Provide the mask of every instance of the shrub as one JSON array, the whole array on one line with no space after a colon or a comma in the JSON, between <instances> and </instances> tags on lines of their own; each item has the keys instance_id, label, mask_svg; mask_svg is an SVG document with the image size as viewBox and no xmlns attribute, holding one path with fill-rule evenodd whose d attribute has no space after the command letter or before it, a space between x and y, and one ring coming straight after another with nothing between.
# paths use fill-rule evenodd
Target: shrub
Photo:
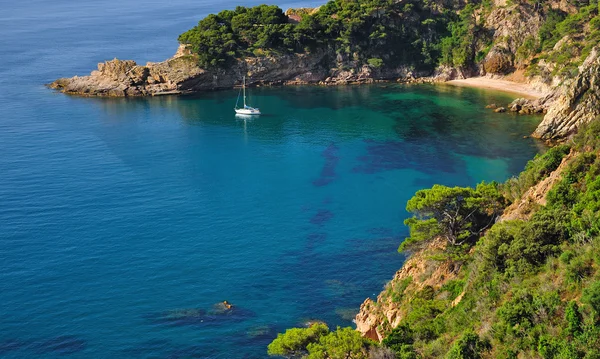
<instances>
[{"instance_id":1,"label":"shrub","mask_svg":"<svg viewBox=\"0 0 600 359\"><path fill-rule=\"evenodd\" d=\"M380 68L382 65L383 67L383 60L379 58L371 58L367 60L367 61L370 66L374 68Z\"/></svg>"},{"instance_id":2,"label":"shrub","mask_svg":"<svg viewBox=\"0 0 600 359\"><path fill-rule=\"evenodd\" d=\"M481 340L478 335L471 331L467 331L461 338L454 343L446 356L446 359L477 359L482 358L482 353L490 350L491 348L489 341Z\"/></svg>"},{"instance_id":3,"label":"shrub","mask_svg":"<svg viewBox=\"0 0 600 359\"><path fill-rule=\"evenodd\" d=\"M584 290L582 298L582 302L589 305L593 309L597 315L600 315L600 281L596 281L592 283Z\"/></svg>"},{"instance_id":4,"label":"shrub","mask_svg":"<svg viewBox=\"0 0 600 359\"><path fill-rule=\"evenodd\" d=\"M307 353L307 346L318 341L323 336L329 333L328 327L322 323L318 323L306 328L294 328L286 330L286 332L282 334L280 333L275 340L269 344L267 350L269 355L292 356L299 355L303 353Z\"/></svg>"},{"instance_id":5,"label":"shrub","mask_svg":"<svg viewBox=\"0 0 600 359\"><path fill-rule=\"evenodd\" d=\"M581 314L579 310L579 307L576 302L572 301L568 303L568 304L565 310L565 321L567 322L567 326L565 329L565 333L570 336L576 336L582 333L582 325L583 319Z\"/></svg>"}]
</instances>

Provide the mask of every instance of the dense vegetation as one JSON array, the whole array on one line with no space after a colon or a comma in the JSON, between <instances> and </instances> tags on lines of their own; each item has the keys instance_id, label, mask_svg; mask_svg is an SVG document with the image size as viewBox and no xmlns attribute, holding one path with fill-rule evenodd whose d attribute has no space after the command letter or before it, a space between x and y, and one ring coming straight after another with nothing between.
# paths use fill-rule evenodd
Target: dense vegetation
<instances>
[{"instance_id":1,"label":"dense vegetation","mask_svg":"<svg viewBox=\"0 0 600 359\"><path fill-rule=\"evenodd\" d=\"M447 245L442 249L425 249L435 261L452 262L460 268L456 277L438 286L426 286L416 291L407 290L412 277L397 284L388 295L406 314L396 328L390 328L384 341L380 344L364 340L361 347L350 330L322 331L326 337L334 333L356 346L345 345L343 340L327 341L313 338L311 342L319 343L319 353L331 353L342 347L348 350L345 356L317 355L312 346L291 331L296 330L309 332L314 329L294 329L280 335L269 348L269 354L313 358L538 358L551 359L600 358L600 118L582 129L571 142L553 148L532 160L520 175L500 185L483 183L475 188L450 188L437 185L430 189L420 191L408 202L407 209L416 215L406 223L411 227L411 238L400 248L420 248L432 239L428 235L446 238ZM570 152L569 159L556 183L548 193L546 206L533 205L522 219L502 221L487 227L487 221L512 202L520 200L526 188L538 183L552 173ZM301 350L273 350L287 341L300 345ZM440 222L451 220L445 213L454 213L460 224L452 228ZM446 236L453 231L451 238L461 239L462 245L456 245ZM452 304L459 295L460 302ZM489 227L483 236L478 235Z\"/></svg>"},{"instance_id":2,"label":"dense vegetation","mask_svg":"<svg viewBox=\"0 0 600 359\"><path fill-rule=\"evenodd\" d=\"M517 56L525 59L533 65L528 68L528 74L533 75L539 74L545 76L561 75L565 77L572 77L578 72L577 68L589 54L593 47L597 46L600 41L600 17L598 0L586 0L584 1L577 1L572 4L578 7L576 12L568 13L556 9L548 8L543 11L546 19L537 36L531 35L525 40L517 52ZM556 64L550 73L540 73L540 68L536 64L541 60Z\"/></svg>"},{"instance_id":3,"label":"dense vegetation","mask_svg":"<svg viewBox=\"0 0 600 359\"><path fill-rule=\"evenodd\" d=\"M504 52L511 64L496 64L500 72L523 68L529 76L538 75L548 82L557 75L564 79L577 74L577 67L600 41L600 18L598 0L580 0L568 2L571 10L567 14L546 0L508 0L507 6L513 8L507 16L521 12L539 15L543 19L540 29L520 38L495 37L485 20L495 8L490 0L457 2L422 0L331 0L316 10L300 9L294 12L293 21L277 6L262 5L250 8L239 6L233 10L225 10L202 19L195 27L178 36L181 43L190 45L202 67L225 67L240 58L325 51L331 56L325 57L322 64L326 67L348 69L367 65L373 68L388 68L402 64L421 70L432 70L440 64L464 70L472 69L481 64L490 50L495 47L496 51ZM494 65L486 70L494 72ZM509 49L508 41L515 43Z\"/></svg>"},{"instance_id":4,"label":"dense vegetation","mask_svg":"<svg viewBox=\"0 0 600 359\"><path fill-rule=\"evenodd\" d=\"M301 53L324 49L330 49L341 55L375 67L400 63L431 67L436 64L439 56L441 38L448 33L448 22L456 17L453 11L437 9L428 1L412 0L400 2L392 0L332 0L312 14L305 12L300 12L301 20L297 23L289 22L287 17L278 6L261 5L253 8L239 7L232 11L228 10L208 16L192 29L180 35L179 42L192 45L193 51L199 55L201 66L223 66L235 58L271 54Z\"/></svg>"}]
</instances>

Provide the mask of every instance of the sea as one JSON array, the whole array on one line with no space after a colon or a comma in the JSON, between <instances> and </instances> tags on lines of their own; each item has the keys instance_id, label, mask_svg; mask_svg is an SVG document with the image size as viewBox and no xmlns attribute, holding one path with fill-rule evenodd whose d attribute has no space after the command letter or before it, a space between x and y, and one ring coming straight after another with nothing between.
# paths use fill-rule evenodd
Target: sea
<instances>
[{"instance_id":1,"label":"sea","mask_svg":"<svg viewBox=\"0 0 600 359\"><path fill-rule=\"evenodd\" d=\"M359 86L250 88L249 104L261 108L263 115L253 119L235 118L233 109L238 93L235 89L187 96L128 99L81 98L57 93L43 86L57 78L89 74L99 63L116 57L144 62L165 60L177 51L177 37L208 14L240 5L258 5L259 1L172 0L164 1L107 0L103 1L31 0L4 2L0 18L0 358L267 358L266 346L281 332L314 321L325 321L331 328L353 326L353 318L365 298L375 298L406 258L396 249L407 235L405 203L417 191L437 183L452 186L472 186L481 181L502 181L521 172L527 162L545 147L528 136L541 118L495 113L483 107L490 103L507 104L516 96L485 90L439 85L405 85L387 83ZM321 1L272 1L283 8L317 6ZM233 307L224 311L223 300Z\"/></svg>"}]
</instances>

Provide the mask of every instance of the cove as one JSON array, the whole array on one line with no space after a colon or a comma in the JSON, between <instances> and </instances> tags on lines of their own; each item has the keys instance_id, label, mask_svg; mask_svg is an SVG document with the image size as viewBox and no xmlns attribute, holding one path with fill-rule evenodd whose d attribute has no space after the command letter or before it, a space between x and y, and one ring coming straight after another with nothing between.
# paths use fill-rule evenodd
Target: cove
<instances>
[{"instance_id":1,"label":"cove","mask_svg":"<svg viewBox=\"0 0 600 359\"><path fill-rule=\"evenodd\" d=\"M15 110L23 115L1 134L0 148L11 154L0 161L0 220L3 232L0 301L4 307L0 330L0 356L7 358L38 356L49 358L70 355L77 357L265 358L267 344L283 329L322 319L332 327L350 325L364 298L376 296L405 259L396 249L406 235L404 203L419 189L438 184L467 186L482 181L502 181L522 170L526 162L543 149L537 141L527 138L541 118L494 113L483 106L490 103L508 103L512 97L496 92L439 85L413 85L379 84L352 87L288 87L251 89L251 102L265 113L252 121L235 119L233 109L238 91L221 91L186 97L163 97L139 99L90 99L59 95L43 97L45 111L29 117L26 105ZM234 305L234 312L219 311L213 306L225 300Z\"/></svg>"}]
</instances>

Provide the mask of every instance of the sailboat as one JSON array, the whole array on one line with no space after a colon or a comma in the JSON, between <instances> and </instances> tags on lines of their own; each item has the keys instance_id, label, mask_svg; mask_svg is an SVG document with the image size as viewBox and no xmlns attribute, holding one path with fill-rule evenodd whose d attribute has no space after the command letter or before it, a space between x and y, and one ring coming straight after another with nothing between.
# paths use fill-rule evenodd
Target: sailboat
<instances>
[{"instance_id":1,"label":"sailboat","mask_svg":"<svg viewBox=\"0 0 600 359\"><path fill-rule=\"evenodd\" d=\"M238 97L234 111L235 110L236 114L243 115L260 115L261 113L259 109L260 108L254 108L246 104L246 98L245 79L245 75L243 78L242 90L243 92L243 107L241 108L238 107L239 98L239 94Z\"/></svg>"}]
</instances>

